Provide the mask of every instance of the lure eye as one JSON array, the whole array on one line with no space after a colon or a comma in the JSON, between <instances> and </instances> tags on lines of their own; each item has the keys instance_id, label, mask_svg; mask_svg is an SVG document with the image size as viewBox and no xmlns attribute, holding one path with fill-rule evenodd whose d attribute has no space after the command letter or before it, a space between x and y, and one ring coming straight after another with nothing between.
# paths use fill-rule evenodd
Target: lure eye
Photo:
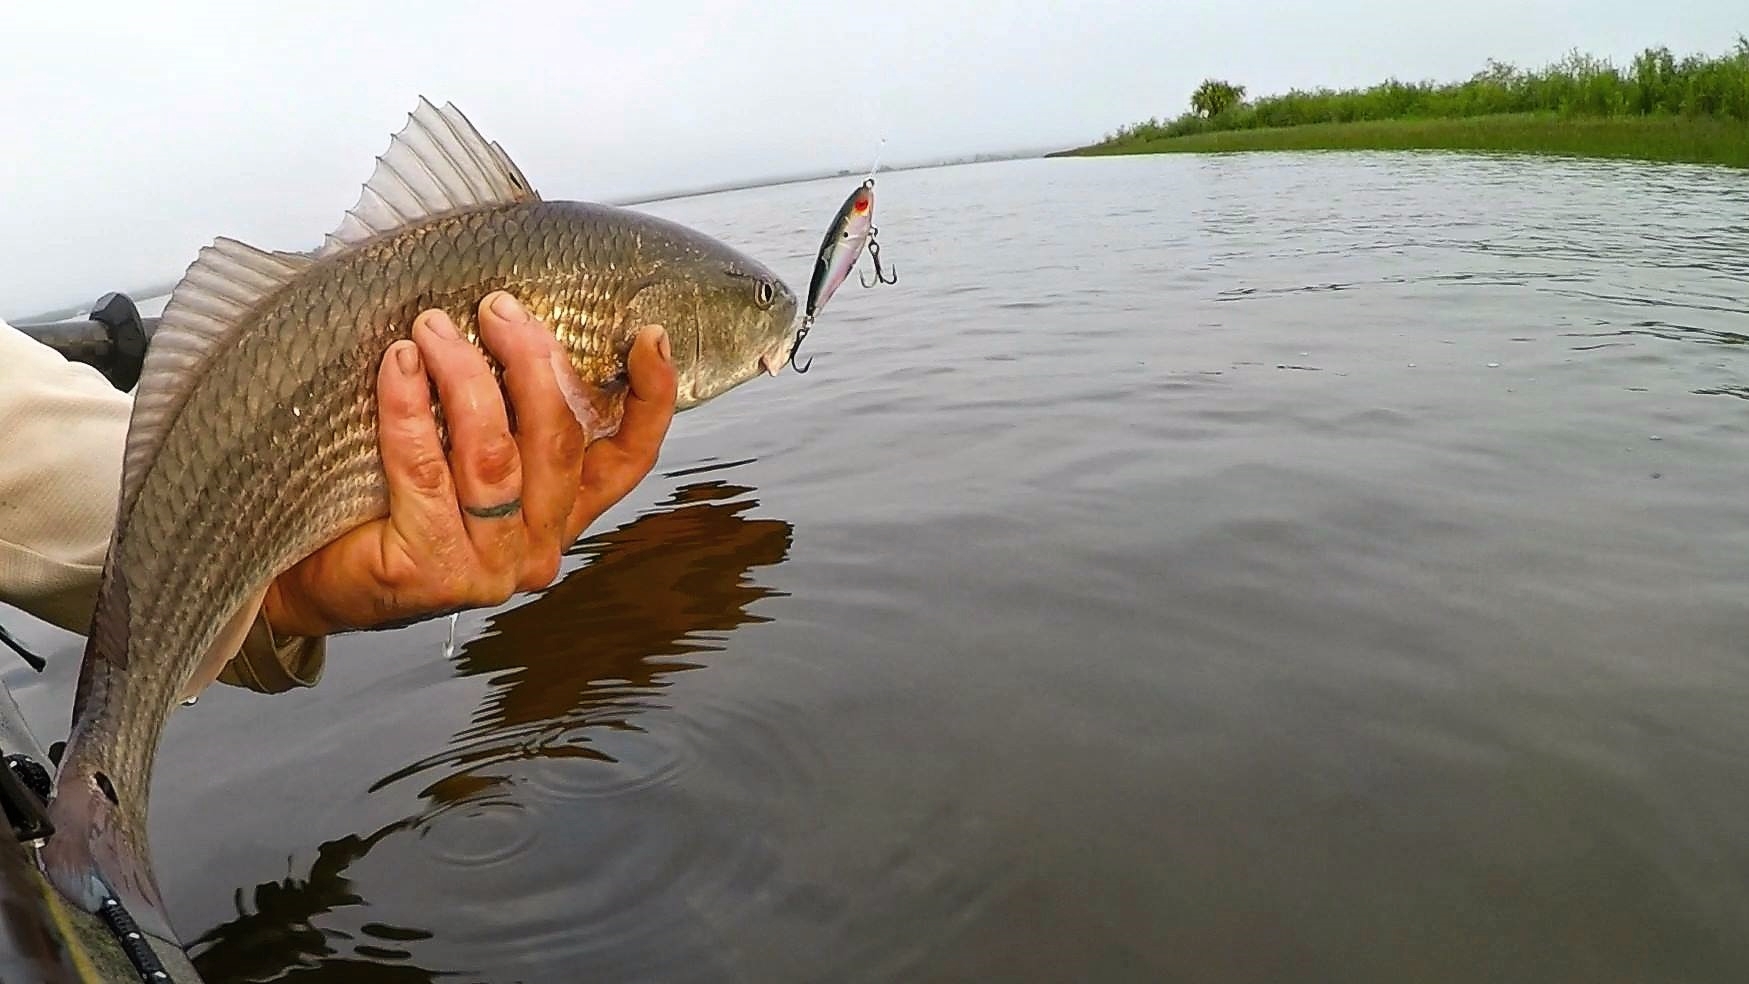
<instances>
[{"instance_id":1,"label":"lure eye","mask_svg":"<svg viewBox=\"0 0 1749 984\"><path fill-rule=\"evenodd\" d=\"M769 308L775 299L775 287L770 281L760 280L757 285L755 291L755 300L760 308Z\"/></svg>"}]
</instances>

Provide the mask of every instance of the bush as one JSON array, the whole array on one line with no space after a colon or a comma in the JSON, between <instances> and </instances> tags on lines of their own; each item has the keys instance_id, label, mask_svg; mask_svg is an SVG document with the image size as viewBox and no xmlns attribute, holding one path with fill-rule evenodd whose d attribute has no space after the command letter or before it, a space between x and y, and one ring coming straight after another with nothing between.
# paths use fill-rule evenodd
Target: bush
<instances>
[{"instance_id":1,"label":"bush","mask_svg":"<svg viewBox=\"0 0 1749 984\"><path fill-rule=\"evenodd\" d=\"M1466 81L1442 84L1391 79L1366 89L1297 91L1247 101L1210 99L1211 86L1225 87L1219 93L1243 95L1243 87L1205 81L1193 98L1193 110L1167 122L1155 119L1116 131L1105 143L1123 144L1216 131L1392 119L1446 119L1498 114L1548 112L1574 117L1662 116L1711 117L1749 122L1749 38L1739 37L1732 51L1716 58L1697 54L1677 60L1667 47L1647 48L1625 68L1575 51L1541 71L1526 71L1494 60Z\"/></svg>"}]
</instances>

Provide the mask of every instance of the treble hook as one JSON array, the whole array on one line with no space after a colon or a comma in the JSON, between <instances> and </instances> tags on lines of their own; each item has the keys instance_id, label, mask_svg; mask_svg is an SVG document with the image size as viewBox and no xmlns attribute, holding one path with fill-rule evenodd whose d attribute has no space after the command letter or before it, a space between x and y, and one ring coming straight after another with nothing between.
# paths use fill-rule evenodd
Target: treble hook
<instances>
[{"instance_id":1,"label":"treble hook","mask_svg":"<svg viewBox=\"0 0 1749 984\"><path fill-rule=\"evenodd\" d=\"M799 329L789 357L790 364L797 373L806 373L811 365L812 360L810 356L806 366L796 363L795 358L803 341L811 329L814 320L812 315L805 317Z\"/></svg>"},{"instance_id":2,"label":"treble hook","mask_svg":"<svg viewBox=\"0 0 1749 984\"><path fill-rule=\"evenodd\" d=\"M882 269L879 254L880 247L876 238L879 230L871 227L869 234L868 250L875 267L876 278L875 282L870 282L859 270L859 279L865 288L871 288L881 283L892 285L898 282L895 268L890 280Z\"/></svg>"}]
</instances>

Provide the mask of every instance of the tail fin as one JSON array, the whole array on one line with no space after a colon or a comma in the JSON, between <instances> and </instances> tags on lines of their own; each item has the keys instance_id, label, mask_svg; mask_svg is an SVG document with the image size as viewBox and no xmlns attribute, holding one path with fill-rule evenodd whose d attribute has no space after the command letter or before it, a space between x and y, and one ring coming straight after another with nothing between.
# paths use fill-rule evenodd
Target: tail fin
<instances>
[{"instance_id":1,"label":"tail fin","mask_svg":"<svg viewBox=\"0 0 1749 984\"><path fill-rule=\"evenodd\" d=\"M70 902L95 915L110 898L119 902L143 932L181 947L181 942L171 926L145 849L142 818L126 818L107 774L69 759L62 769L49 811L55 831L42 851L43 870L51 882Z\"/></svg>"}]
</instances>

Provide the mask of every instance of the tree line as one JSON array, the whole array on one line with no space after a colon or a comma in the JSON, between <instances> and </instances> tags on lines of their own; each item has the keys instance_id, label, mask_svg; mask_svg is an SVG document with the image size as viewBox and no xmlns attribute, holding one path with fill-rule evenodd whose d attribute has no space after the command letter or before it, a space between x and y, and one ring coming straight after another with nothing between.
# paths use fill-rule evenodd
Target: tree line
<instances>
[{"instance_id":1,"label":"tree line","mask_svg":"<svg viewBox=\"0 0 1749 984\"><path fill-rule=\"evenodd\" d=\"M1108 135L1106 143L1141 141L1213 131L1395 119L1442 119L1500 114L1541 113L1594 117L1641 116L1715 117L1749 122L1749 38L1740 36L1733 50L1716 57L1696 53L1679 59L1666 47L1646 48L1625 67L1575 51L1542 70L1527 70L1493 60L1467 80L1450 83L1387 81L1367 88L1297 90L1247 101L1244 86L1224 80L1205 79L1191 95L1189 111L1171 120L1151 119Z\"/></svg>"}]
</instances>

